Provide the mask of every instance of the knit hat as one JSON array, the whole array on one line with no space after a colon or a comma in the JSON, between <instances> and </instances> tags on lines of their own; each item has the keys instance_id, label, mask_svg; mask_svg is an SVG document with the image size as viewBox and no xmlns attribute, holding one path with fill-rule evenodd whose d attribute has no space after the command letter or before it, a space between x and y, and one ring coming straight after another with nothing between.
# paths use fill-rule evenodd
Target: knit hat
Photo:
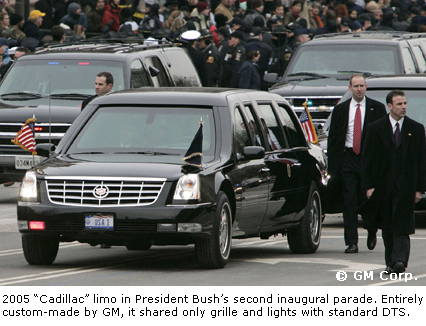
<instances>
[{"instance_id":1,"label":"knit hat","mask_svg":"<svg viewBox=\"0 0 426 326\"><path fill-rule=\"evenodd\" d=\"M73 2L68 6L68 10L67 10L69 14L75 13L77 10L81 8L81 6L77 3Z\"/></svg>"},{"instance_id":2,"label":"knit hat","mask_svg":"<svg viewBox=\"0 0 426 326\"><path fill-rule=\"evenodd\" d=\"M206 9L210 7L209 6L207 3L203 2L198 2L196 6L197 9L199 13L200 13Z\"/></svg>"},{"instance_id":3,"label":"knit hat","mask_svg":"<svg viewBox=\"0 0 426 326\"><path fill-rule=\"evenodd\" d=\"M234 31L230 36L231 37L237 38L244 41L245 39L244 33L238 30Z\"/></svg>"},{"instance_id":4,"label":"knit hat","mask_svg":"<svg viewBox=\"0 0 426 326\"><path fill-rule=\"evenodd\" d=\"M8 46L9 45L8 41L4 38L0 38L0 47L6 45Z\"/></svg>"},{"instance_id":5,"label":"knit hat","mask_svg":"<svg viewBox=\"0 0 426 326\"><path fill-rule=\"evenodd\" d=\"M23 17L20 15L15 13L10 16L10 25L16 25L23 20Z\"/></svg>"}]
</instances>

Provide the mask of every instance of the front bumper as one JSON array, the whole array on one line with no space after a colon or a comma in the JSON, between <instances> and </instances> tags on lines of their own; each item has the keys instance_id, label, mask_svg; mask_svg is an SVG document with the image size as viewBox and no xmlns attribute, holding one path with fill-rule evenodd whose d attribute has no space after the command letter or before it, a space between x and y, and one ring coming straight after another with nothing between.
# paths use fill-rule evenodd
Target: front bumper
<instances>
[{"instance_id":1,"label":"front bumper","mask_svg":"<svg viewBox=\"0 0 426 326\"><path fill-rule=\"evenodd\" d=\"M75 241L92 244L105 243L113 245L123 245L142 241L162 245L185 244L194 243L197 239L210 237L215 216L216 205L212 203L203 203L188 205L157 205L141 207L123 207L105 208L83 207L73 207L50 204L43 204L19 202L17 211L19 231L24 234L33 234L58 237L64 242ZM111 230L85 229L85 218L86 214L99 214L112 215L114 219L114 228ZM29 229L29 221L43 221L45 226L42 230ZM191 225L196 225L195 231L191 231Z\"/></svg>"}]
</instances>

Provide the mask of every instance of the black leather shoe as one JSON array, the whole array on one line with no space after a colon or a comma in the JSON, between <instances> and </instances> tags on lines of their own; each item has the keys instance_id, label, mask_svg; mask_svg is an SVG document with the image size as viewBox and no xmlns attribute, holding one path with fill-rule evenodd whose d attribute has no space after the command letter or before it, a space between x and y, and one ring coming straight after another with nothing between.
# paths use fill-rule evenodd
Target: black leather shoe
<instances>
[{"instance_id":1,"label":"black leather shoe","mask_svg":"<svg viewBox=\"0 0 426 326\"><path fill-rule=\"evenodd\" d=\"M393 271L398 274L401 273L405 272L406 269L404 263L400 261L399 261L395 263L392 268Z\"/></svg>"},{"instance_id":2,"label":"black leather shoe","mask_svg":"<svg viewBox=\"0 0 426 326\"><path fill-rule=\"evenodd\" d=\"M377 243L377 237L375 232L370 232L369 230L367 240L367 247L369 250L373 250L375 247Z\"/></svg>"},{"instance_id":3,"label":"black leather shoe","mask_svg":"<svg viewBox=\"0 0 426 326\"><path fill-rule=\"evenodd\" d=\"M395 272L393 271L392 267L388 266L386 266L385 270L382 272L386 274L391 274Z\"/></svg>"},{"instance_id":4,"label":"black leather shoe","mask_svg":"<svg viewBox=\"0 0 426 326\"><path fill-rule=\"evenodd\" d=\"M356 245L349 245L345 251L345 253L358 253L358 246Z\"/></svg>"}]
</instances>

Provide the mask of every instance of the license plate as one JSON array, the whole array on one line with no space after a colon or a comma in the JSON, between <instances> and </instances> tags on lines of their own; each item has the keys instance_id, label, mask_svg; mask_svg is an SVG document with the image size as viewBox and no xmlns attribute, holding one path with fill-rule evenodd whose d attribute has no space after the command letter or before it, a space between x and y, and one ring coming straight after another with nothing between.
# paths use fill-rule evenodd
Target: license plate
<instances>
[{"instance_id":1,"label":"license plate","mask_svg":"<svg viewBox=\"0 0 426 326\"><path fill-rule=\"evenodd\" d=\"M25 155L27 156L15 156L15 169L24 169L26 170L31 168L40 163L41 163L41 157L39 156Z\"/></svg>"},{"instance_id":2,"label":"license plate","mask_svg":"<svg viewBox=\"0 0 426 326\"><path fill-rule=\"evenodd\" d=\"M86 214L85 217L85 229L89 229L108 230L113 230L114 228L114 217L113 215L91 214Z\"/></svg>"}]
</instances>

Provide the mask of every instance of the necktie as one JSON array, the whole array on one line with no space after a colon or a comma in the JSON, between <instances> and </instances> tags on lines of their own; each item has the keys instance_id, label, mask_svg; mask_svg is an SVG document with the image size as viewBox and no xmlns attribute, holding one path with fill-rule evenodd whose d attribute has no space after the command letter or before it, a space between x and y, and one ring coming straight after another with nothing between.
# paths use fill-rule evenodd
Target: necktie
<instances>
[{"instance_id":1,"label":"necktie","mask_svg":"<svg viewBox=\"0 0 426 326\"><path fill-rule=\"evenodd\" d=\"M401 139L400 126L398 122L397 122L395 126L396 128L394 134L395 144L397 148L399 147L401 143Z\"/></svg>"},{"instance_id":2,"label":"necktie","mask_svg":"<svg viewBox=\"0 0 426 326\"><path fill-rule=\"evenodd\" d=\"M353 142L353 152L358 155L360 152L361 148L361 144L362 126L361 115L360 104L357 104L357 106L354 123Z\"/></svg>"}]
</instances>

